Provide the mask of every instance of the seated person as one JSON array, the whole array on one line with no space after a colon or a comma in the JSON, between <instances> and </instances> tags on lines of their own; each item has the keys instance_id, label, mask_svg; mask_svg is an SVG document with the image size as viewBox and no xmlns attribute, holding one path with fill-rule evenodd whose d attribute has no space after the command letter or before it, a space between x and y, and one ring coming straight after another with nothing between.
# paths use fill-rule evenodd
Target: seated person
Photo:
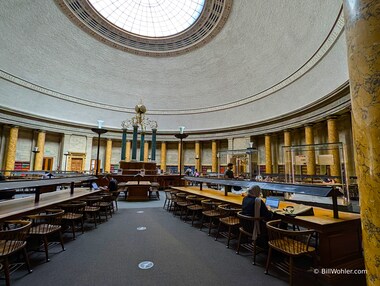
<instances>
[{"instance_id":1,"label":"seated person","mask_svg":"<svg viewBox=\"0 0 380 286\"><path fill-rule=\"evenodd\" d=\"M111 176L110 174L106 174L105 178L106 178L108 182L108 186L101 188L104 189L110 192L114 192L117 191L118 187L118 183L116 179L112 177Z\"/></svg>"},{"instance_id":2,"label":"seated person","mask_svg":"<svg viewBox=\"0 0 380 286\"><path fill-rule=\"evenodd\" d=\"M266 222L272 219L273 214L267 208L263 200L260 197L261 189L258 185L253 185L248 189L247 196L244 197L242 204L242 214L245 215L255 217L263 217L264 219L260 221L260 224L257 232L256 232L259 236L257 241L258 245L265 248L267 247L268 237L266 226Z\"/></svg>"},{"instance_id":3,"label":"seated person","mask_svg":"<svg viewBox=\"0 0 380 286\"><path fill-rule=\"evenodd\" d=\"M267 220L271 220L272 218L272 212L269 211L264 202L264 201L261 200L260 196L261 192L261 188L257 185L253 185L248 189L247 196L244 197L242 204L242 214L255 217L255 216L264 217L266 221ZM255 209L258 205L259 209L260 208L256 213Z\"/></svg>"}]
</instances>

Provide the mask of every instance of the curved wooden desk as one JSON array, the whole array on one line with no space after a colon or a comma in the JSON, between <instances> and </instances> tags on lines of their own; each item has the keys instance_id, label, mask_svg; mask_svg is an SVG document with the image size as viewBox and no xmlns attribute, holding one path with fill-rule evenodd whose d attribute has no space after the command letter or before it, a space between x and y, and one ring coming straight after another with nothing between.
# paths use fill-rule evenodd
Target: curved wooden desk
<instances>
[{"instance_id":1,"label":"curved wooden desk","mask_svg":"<svg viewBox=\"0 0 380 286\"><path fill-rule=\"evenodd\" d=\"M318 248L319 260L319 266L325 268L347 268L352 267L358 269L364 269L364 265L361 242L361 225L360 214L344 212L339 212L339 218L334 218L333 214L333 210L325 209L318 207L313 207L314 212L314 216L300 216L292 217L281 214L275 214L286 222L303 227L316 230L319 236L319 244ZM243 198L241 195L231 194L224 196L224 192L205 188L201 191L195 187L173 187L173 189L183 192L234 204L241 206ZM286 201L281 201L279 208L283 208L287 206L297 204Z\"/></svg>"},{"instance_id":2,"label":"curved wooden desk","mask_svg":"<svg viewBox=\"0 0 380 286\"><path fill-rule=\"evenodd\" d=\"M6 201L0 202L0 221L2 221L17 218L33 213L37 212L45 208L61 203L72 200L78 199L88 195L95 194L103 190L91 190L88 188L75 188L74 194L71 194L69 189L57 191L49 193L41 194L39 202L35 203L34 196L29 196L27 197L14 199Z\"/></svg>"}]
</instances>

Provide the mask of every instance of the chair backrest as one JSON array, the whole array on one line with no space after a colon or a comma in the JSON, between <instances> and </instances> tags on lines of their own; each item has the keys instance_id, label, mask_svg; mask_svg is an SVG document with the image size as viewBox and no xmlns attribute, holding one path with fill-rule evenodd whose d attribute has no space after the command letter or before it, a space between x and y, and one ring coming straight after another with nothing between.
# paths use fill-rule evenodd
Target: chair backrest
<instances>
[{"instance_id":1,"label":"chair backrest","mask_svg":"<svg viewBox=\"0 0 380 286\"><path fill-rule=\"evenodd\" d=\"M237 212L241 211L241 208L236 207L230 204L222 204L217 206L220 212L220 216L221 218L230 216L234 216L238 213Z\"/></svg>"},{"instance_id":2,"label":"chair backrest","mask_svg":"<svg viewBox=\"0 0 380 286\"><path fill-rule=\"evenodd\" d=\"M186 198L187 201L192 204L200 204L200 198L198 196L194 195L187 195Z\"/></svg>"},{"instance_id":3,"label":"chair backrest","mask_svg":"<svg viewBox=\"0 0 380 286\"><path fill-rule=\"evenodd\" d=\"M40 225L45 225L44 227L46 227L46 225L59 225L61 224L61 219L65 211L61 209L47 209L42 213L27 216L32 222L32 227L34 228Z\"/></svg>"},{"instance_id":4,"label":"chair backrest","mask_svg":"<svg viewBox=\"0 0 380 286\"><path fill-rule=\"evenodd\" d=\"M71 203L61 204L58 206L66 212L64 213L83 213L86 205L86 202L73 202Z\"/></svg>"},{"instance_id":5,"label":"chair backrest","mask_svg":"<svg viewBox=\"0 0 380 286\"><path fill-rule=\"evenodd\" d=\"M307 252L314 251L314 248L310 246L310 240L315 230L292 230L284 229L280 228L281 220L275 220L267 222L267 226L270 244L278 250L284 253L292 255L299 255Z\"/></svg>"},{"instance_id":6,"label":"chair backrest","mask_svg":"<svg viewBox=\"0 0 380 286\"><path fill-rule=\"evenodd\" d=\"M102 201L103 197L101 196L88 196L82 199L87 203L88 206L98 206L101 201Z\"/></svg>"},{"instance_id":7,"label":"chair backrest","mask_svg":"<svg viewBox=\"0 0 380 286\"><path fill-rule=\"evenodd\" d=\"M0 257L3 256L8 255L20 249L26 245L26 239L30 229L32 222L25 220L13 220L7 222L3 224L3 226L0 231Z\"/></svg>"},{"instance_id":8,"label":"chair backrest","mask_svg":"<svg viewBox=\"0 0 380 286\"><path fill-rule=\"evenodd\" d=\"M165 193L166 199L171 200L173 196L171 192L169 191L165 191Z\"/></svg>"},{"instance_id":9,"label":"chair backrest","mask_svg":"<svg viewBox=\"0 0 380 286\"><path fill-rule=\"evenodd\" d=\"M204 211L210 210L214 210L217 209L218 206L222 204L221 203L216 201L214 201L210 199L205 199L201 201L202 206Z\"/></svg>"},{"instance_id":10,"label":"chair backrest","mask_svg":"<svg viewBox=\"0 0 380 286\"><path fill-rule=\"evenodd\" d=\"M185 193L176 193L175 195L179 203L180 202L184 202L186 201L186 197L188 195Z\"/></svg>"},{"instance_id":11,"label":"chair backrest","mask_svg":"<svg viewBox=\"0 0 380 286\"><path fill-rule=\"evenodd\" d=\"M237 217L239 218L240 223L240 227L248 234L253 234L253 233L255 226L255 222L258 221L262 221L263 219L263 217L255 217L249 216L242 214L242 210L237 213Z\"/></svg>"}]
</instances>

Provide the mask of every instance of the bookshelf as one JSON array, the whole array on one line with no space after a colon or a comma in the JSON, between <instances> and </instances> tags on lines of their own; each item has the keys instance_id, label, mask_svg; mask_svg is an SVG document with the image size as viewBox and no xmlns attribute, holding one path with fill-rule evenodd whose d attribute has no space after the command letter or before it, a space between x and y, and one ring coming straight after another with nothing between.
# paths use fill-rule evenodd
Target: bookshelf
<instances>
[{"instance_id":1,"label":"bookshelf","mask_svg":"<svg viewBox=\"0 0 380 286\"><path fill-rule=\"evenodd\" d=\"M28 161L15 161L14 170L17 171L29 171L30 169L30 162Z\"/></svg>"}]
</instances>

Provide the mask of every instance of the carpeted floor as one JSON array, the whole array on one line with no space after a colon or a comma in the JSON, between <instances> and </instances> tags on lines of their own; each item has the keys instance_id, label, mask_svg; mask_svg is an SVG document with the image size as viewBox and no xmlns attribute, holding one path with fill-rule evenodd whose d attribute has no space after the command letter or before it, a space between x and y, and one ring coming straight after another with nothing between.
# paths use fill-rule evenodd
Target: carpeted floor
<instances>
[{"instance_id":1,"label":"carpeted floor","mask_svg":"<svg viewBox=\"0 0 380 286\"><path fill-rule=\"evenodd\" d=\"M44 253L30 252L30 257L34 272L28 275L24 266L12 274L10 283L14 286L61 286L147 285L188 286L216 285L221 286L240 285L287 285L287 275L272 268L271 275L264 275L264 267L266 259L266 254L259 254L257 258L258 266L251 265L251 257L246 251L239 255L235 255L235 246L233 242L230 249L226 249L224 237L217 241L207 235L206 229L200 231L176 217L161 208L164 200L162 196L160 201L153 201L146 203L129 203L119 200L119 211L107 222L100 224L97 229L91 230L79 235L75 241L70 240L70 234L64 234L67 238L66 251L62 252L59 245L54 246L49 250L51 261L44 263ZM308 276L296 277L296 285L321 285L310 272ZM137 265L144 261L154 262L153 268L141 270ZM5 285L5 281L0 279L0 285ZM146 227L146 230L138 230L139 227Z\"/></svg>"}]
</instances>

